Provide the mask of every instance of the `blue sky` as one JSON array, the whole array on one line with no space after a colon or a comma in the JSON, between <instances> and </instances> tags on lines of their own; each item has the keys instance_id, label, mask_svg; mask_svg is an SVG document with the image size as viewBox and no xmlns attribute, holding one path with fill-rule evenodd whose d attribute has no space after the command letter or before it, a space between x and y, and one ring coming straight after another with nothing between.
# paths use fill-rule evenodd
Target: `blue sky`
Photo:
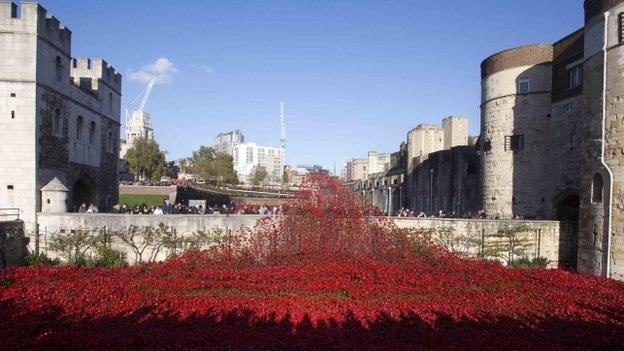
<instances>
[{"instance_id":1,"label":"blue sky","mask_svg":"<svg viewBox=\"0 0 624 351\"><path fill-rule=\"evenodd\" d=\"M156 86L146 108L151 113L157 140L172 159L186 157L200 145L211 145L216 133L242 128L247 141L277 146L279 142L279 102L282 98L287 104L288 143L287 164L320 164L331 169L335 162L338 169L350 158L364 156L368 150L395 152L410 129L421 123L439 123L444 116L458 114L470 116L471 134L478 135L480 87L479 64L485 57L503 49L526 44L552 42L583 26L582 0L483 0L475 1L453 0L308 1L92 0L47 0L40 3L73 31L73 57L103 57L123 74L124 106L138 95L146 84L141 81L150 74L157 74L161 83Z\"/></svg>"}]
</instances>

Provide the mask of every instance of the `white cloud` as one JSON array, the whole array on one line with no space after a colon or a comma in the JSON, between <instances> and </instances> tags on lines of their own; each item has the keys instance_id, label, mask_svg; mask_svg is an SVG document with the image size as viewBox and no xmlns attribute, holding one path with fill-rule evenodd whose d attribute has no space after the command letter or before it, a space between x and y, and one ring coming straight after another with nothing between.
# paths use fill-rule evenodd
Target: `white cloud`
<instances>
[{"instance_id":1,"label":"white cloud","mask_svg":"<svg viewBox=\"0 0 624 351\"><path fill-rule=\"evenodd\" d=\"M132 81L144 83L149 83L153 78L157 84L167 84L171 82L174 76L178 71L178 70L171 61L164 57L160 57L153 63L143 66L139 71L129 70L129 79Z\"/></svg>"}]
</instances>

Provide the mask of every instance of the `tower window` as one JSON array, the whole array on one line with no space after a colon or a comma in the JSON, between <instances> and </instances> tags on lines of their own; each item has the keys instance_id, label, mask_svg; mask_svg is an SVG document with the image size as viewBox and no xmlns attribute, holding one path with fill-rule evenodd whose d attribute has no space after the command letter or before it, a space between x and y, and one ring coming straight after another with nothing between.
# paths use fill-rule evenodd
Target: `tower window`
<instances>
[{"instance_id":1,"label":"tower window","mask_svg":"<svg viewBox=\"0 0 624 351\"><path fill-rule=\"evenodd\" d=\"M89 131L89 142L91 145L95 145L96 123L92 121L90 124Z\"/></svg>"},{"instance_id":2,"label":"tower window","mask_svg":"<svg viewBox=\"0 0 624 351\"><path fill-rule=\"evenodd\" d=\"M568 70L568 89L570 89L575 88L581 86L582 82L582 67L579 65Z\"/></svg>"},{"instance_id":3,"label":"tower window","mask_svg":"<svg viewBox=\"0 0 624 351\"><path fill-rule=\"evenodd\" d=\"M10 97L14 98L15 96L16 98L16 93L10 93Z\"/></svg>"},{"instance_id":4,"label":"tower window","mask_svg":"<svg viewBox=\"0 0 624 351\"><path fill-rule=\"evenodd\" d=\"M591 192L592 203L596 204L601 203L602 203L603 199L603 193L604 187L603 178L601 174L600 173L596 173L593 178L592 185L592 194Z\"/></svg>"},{"instance_id":5,"label":"tower window","mask_svg":"<svg viewBox=\"0 0 624 351\"><path fill-rule=\"evenodd\" d=\"M524 146L524 136L522 135L513 135L509 136L505 136L505 150L508 151L512 151L523 150Z\"/></svg>"},{"instance_id":6,"label":"tower window","mask_svg":"<svg viewBox=\"0 0 624 351\"><path fill-rule=\"evenodd\" d=\"M76 140L82 140L83 119L83 117L82 116L78 116L77 120L76 129Z\"/></svg>"},{"instance_id":7,"label":"tower window","mask_svg":"<svg viewBox=\"0 0 624 351\"><path fill-rule=\"evenodd\" d=\"M108 152L113 153L114 153L115 147L115 141L113 135L112 129L110 126L108 129L108 141L107 146Z\"/></svg>"},{"instance_id":8,"label":"tower window","mask_svg":"<svg viewBox=\"0 0 624 351\"><path fill-rule=\"evenodd\" d=\"M483 142L483 150L487 152L487 151L491 151L492 147L491 141L489 140L487 140Z\"/></svg>"},{"instance_id":9,"label":"tower window","mask_svg":"<svg viewBox=\"0 0 624 351\"><path fill-rule=\"evenodd\" d=\"M57 56L55 60L55 78L57 82L61 82L62 80L62 75L63 71L62 62L60 56Z\"/></svg>"},{"instance_id":10,"label":"tower window","mask_svg":"<svg viewBox=\"0 0 624 351\"><path fill-rule=\"evenodd\" d=\"M11 111L11 118L14 119L15 117L15 111Z\"/></svg>"},{"instance_id":11,"label":"tower window","mask_svg":"<svg viewBox=\"0 0 624 351\"><path fill-rule=\"evenodd\" d=\"M113 94L111 93L109 93L109 99L108 103L109 111L112 111L113 107L112 104L113 106Z\"/></svg>"},{"instance_id":12,"label":"tower window","mask_svg":"<svg viewBox=\"0 0 624 351\"><path fill-rule=\"evenodd\" d=\"M624 12L618 15L618 41L620 44L624 43Z\"/></svg>"},{"instance_id":13,"label":"tower window","mask_svg":"<svg viewBox=\"0 0 624 351\"><path fill-rule=\"evenodd\" d=\"M527 78L523 78L518 80L518 93L528 93L530 88L530 80Z\"/></svg>"},{"instance_id":14,"label":"tower window","mask_svg":"<svg viewBox=\"0 0 624 351\"><path fill-rule=\"evenodd\" d=\"M54 113L53 120L53 126L52 130L54 134L60 134L61 122L60 110L57 108Z\"/></svg>"}]
</instances>

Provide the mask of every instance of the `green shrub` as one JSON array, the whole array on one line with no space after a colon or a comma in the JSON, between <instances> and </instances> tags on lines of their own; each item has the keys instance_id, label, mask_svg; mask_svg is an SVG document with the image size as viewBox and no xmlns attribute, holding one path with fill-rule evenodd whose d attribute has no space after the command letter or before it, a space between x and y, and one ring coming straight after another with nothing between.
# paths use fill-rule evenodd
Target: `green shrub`
<instances>
[{"instance_id":1,"label":"green shrub","mask_svg":"<svg viewBox=\"0 0 624 351\"><path fill-rule=\"evenodd\" d=\"M510 262L510 266L516 268L521 268L525 269L532 268L546 268L549 262L547 258L539 257L531 259L527 257L522 257L522 258L514 260Z\"/></svg>"},{"instance_id":2,"label":"green shrub","mask_svg":"<svg viewBox=\"0 0 624 351\"><path fill-rule=\"evenodd\" d=\"M94 259L92 259L91 265L94 267L121 267L126 265L126 257L124 253L110 248L98 248Z\"/></svg>"},{"instance_id":3,"label":"green shrub","mask_svg":"<svg viewBox=\"0 0 624 351\"><path fill-rule=\"evenodd\" d=\"M25 262L26 261L26 266L40 266L45 265L54 266L60 264L60 260L58 258L54 259L49 258L45 253L43 253L29 252L26 256Z\"/></svg>"}]
</instances>

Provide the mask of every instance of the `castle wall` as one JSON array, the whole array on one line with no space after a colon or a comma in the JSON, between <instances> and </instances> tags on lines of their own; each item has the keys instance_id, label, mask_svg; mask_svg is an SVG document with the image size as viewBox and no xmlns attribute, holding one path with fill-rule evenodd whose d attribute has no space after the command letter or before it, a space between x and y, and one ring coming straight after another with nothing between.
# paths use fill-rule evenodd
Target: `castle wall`
<instances>
[{"instance_id":1,"label":"castle wall","mask_svg":"<svg viewBox=\"0 0 624 351\"><path fill-rule=\"evenodd\" d=\"M588 17L585 29L584 93L584 110L580 125L582 145L580 217L579 224L579 247L578 268L580 272L587 274L609 276L616 279L624 280L624 181L624 119L624 106L622 102L624 91L622 78L624 57L624 50L619 42L619 14L624 12L624 4L619 3L602 8L609 11L607 39L606 68L604 64L605 56L601 49L604 44L604 17L599 13L592 17ZM595 182L596 177L602 178L603 182L602 188ZM602 194L602 198L595 198L598 193Z\"/></svg>"},{"instance_id":2,"label":"castle wall","mask_svg":"<svg viewBox=\"0 0 624 351\"><path fill-rule=\"evenodd\" d=\"M583 99L580 95L552 103L551 114L548 123L548 130L550 134L549 143L550 156L553 161L547 164L548 181L550 189L546 210L550 218L558 218L556 206L559 200L563 200L562 196L566 194L579 194L580 182L581 140L579 125L583 109Z\"/></svg>"},{"instance_id":3,"label":"castle wall","mask_svg":"<svg viewBox=\"0 0 624 351\"><path fill-rule=\"evenodd\" d=\"M39 213L40 226L39 236L40 250L54 257L54 253L47 250L46 243L53 233L78 229L105 229L109 231L121 230L131 225L141 227L149 226L156 227L161 223L176 230L177 234L181 236L201 230L219 229L226 233L237 230L243 227L253 227L258 219L263 217L258 215L208 215L204 216L194 215L127 215L105 214L49 214ZM526 233L522 237L533 245L528 253L530 257L546 257L549 261L549 267L557 267L560 259L559 246L561 228L559 222L539 221L505 221L483 220L392 218L399 228L423 229L452 228L455 234L480 239L475 241L490 245L491 237L500 229L510 226L528 225L531 229ZM126 251L128 259L133 260L133 254L128 247L119 242L115 242L113 248ZM30 246L33 248L37 239L33 234L30 238ZM478 245L471 254L477 256L479 249ZM164 259L167 253L162 253L159 259Z\"/></svg>"},{"instance_id":4,"label":"castle wall","mask_svg":"<svg viewBox=\"0 0 624 351\"><path fill-rule=\"evenodd\" d=\"M547 258L549 262L548 267L553 268L559 267L559 262L566 259L560 252L561 242L561 237L569 237L565 231L567 227L555 221L535 221L463 219L425 218L395 218L394 221L399 228L425 229L423 230L450 228L455 235L471 238L473 242L483 243L472 247L466 254L476 257L483 248L496 242L494 236L499 229L527 225L531 230L517 236L531 245L528 254L531 258L540 257Z\"/></svg>"},{"instance_id":5,"label":"castle wall","mask_svg":"<svg viewBox=\"0 0 624 351\"><path fill-rule=\"evenodd\" d=\"M413 173L415 187L414 208L415 213L436 214L440 209L449 215L453 213L457 216L462 216L468 212L475 213L478 209L479 202L478 179L478 157L474 148L469 146L459 146L451 149L431 153L428 158L415 169Z\"/></svg>"}]
</instances>

